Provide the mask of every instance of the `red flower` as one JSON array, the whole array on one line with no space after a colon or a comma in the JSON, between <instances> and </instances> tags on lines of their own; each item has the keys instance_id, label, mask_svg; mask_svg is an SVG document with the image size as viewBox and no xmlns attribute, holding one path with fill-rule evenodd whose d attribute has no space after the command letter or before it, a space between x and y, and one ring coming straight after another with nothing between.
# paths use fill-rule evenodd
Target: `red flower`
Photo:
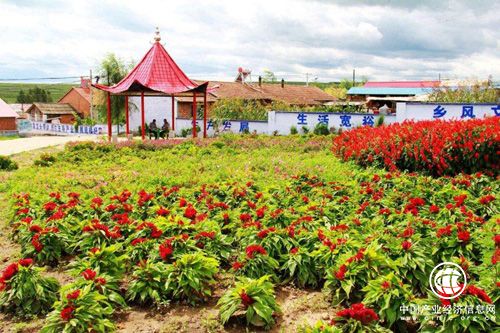
<instances>
[{"instance_id":1,"label":"red flower","mask_svg":"<svg viewBox=\"0 0 500 333\"><path fill-rule=\"evenodd\" d=\"M498 246L500 246L500 234L498 234L494 236L493 239L495 241L495 245Z\"/></svg>"},{"instance_id":2,"label":"red flower","mask_svg":"<svg viewBox=\"0 0 500 333\"><path fill-rule=\"evenodd\" d=\"M247 213L242 213L244 214L240 214L240 220L243 222L247 222L251 220L252 218L251 214Z\"/></svg>"},{"instance_id":3,"label":"red flower","mask_svg":"<svg viewBox=\"0 0 500 333\"><path fill-rule=\"evenodd\" d=\"M240 262L234 262L232 265L232 269L235 271L237 271L245 266L244 265L244 264Z\"/></svg>"},{"instance_id":4,"label":"red flower","mask_svg":"<svg viewBox=\"0 0 500 333\"><path fill-rule=\"evenodd\" d=\"M72 292L67 294L66 296L67 300L74 300L78 298L80 294L80 290L78 289Z\"/></svg>"},{"instance_id":5,"label":"red flower","mask_svg":"<svg viewBox=\"0 0 500 333\"><path fill-rule=\"evenodd\" d=\"M441 238L443 236L450 236L452 231L451 229L452 227L453 226L449 225L448 226L438 229L436 236L439 238Z\"/></svg>"},{"instance_id":6,"label":"red flower","mask_svg":"<svg viewBox=\"0 0 500 333\"><path fill-rule=\"evenodd\" d=\"M407 251L412 247L412 243L409 241L406 240L402 242L402 248L406 251Z\"/></svg>"},{"instance_id":7,"label":"red flower","mask_svg":"<svg viewBox=\"0 0 500 333\"><path fill-rule=\"evenodd\" d=\"M268 236L268 234L275 231L276 230L275 227L269 227L271 228L260 230L262 231L258 232L257 236L262 239Z\"/></svg>"},{"instance_id":8,"label":"red flower","mask_svg":"<svg viewBox=\"0 0 500 333\"><path fill-rule=\"evenodd\" d=\"M169 245L161 244L159 247L159 251L160 257L164 260L166 260L173 252L173 250L171 246Z\"/></svg>"},{"instance_id":9,"label":"red flower","mask_svg":"<svg viewBox=\"0 0 500 333\"><path fill-rule=\"evenodd\" d=\"M299 250L299 248L295 247L290 250L290 254L295 255Z\"/></svg>"},{"instance_id":10,"label":"red flower","mask_svg":"<svg viewBox=\"0 0 500 333\"><path fill-rule=\"evenodd\" d=\"M37 234L33 235L31 242L37 252L41 252L43 248L43 244L39 241L40 235L38 232Z\"/></svg>"},{"instance_id":11,"label":"red flower","mask_svg":"<svg viewBox=\"0 0 500 333\"><path fill-rule=\"evenodd\" d=\"M170 212L169 210L162 207L161 207L156 211L158 212L156 212L158 216L165 216L169 214Z\"/></svg>"},{"instance_id":12,"label":"red flower","mask_svg":"<svg viewBox=\"0 0 500 333\"><path fill-rule=\"evenodd\" d=\"M60 315L63 321L68 321L71 319L72 319L75 308L71 306L67 306L62 310Z\"/></svg>"},{"instance_id":13,"label":"red flower","mask_svg":"<svg viewBox=\"0 0 500 333\"><path fill-rule=\"evenodd\" d=\"M439 213L440 209L439 207L435 205L431 205L429 209L430 213L436 214Z\"/></svg>"},{"instance_id":14,"label":"red flower","mask_svg":"<svg viewBox=\"0 0 500 333\"><path fill-rule=\"evenodd\" d=\"M180 198L179 205L179 207L183 208L184 207L188 204L187 203L186 199L182 198Z\"/></svg>"},{"instance_id":15,"label":"red flower","mask_svg":"<svg viewBox=\"0 0 500 333\"><path fill-rule=\"evenodd\" d=\"M33 232L37 233L42 231L42 228L38 225L31 225L29 229L32 233Z\"/></svg>"},{"instance_id":16,"label":"red flower","mask_svg":"<svg viewBox=\"0 0 500 333\"><path fill-rule=\"evenodd\" d=\"M192 220L196 217L197 212L195 208L191 205L190 205L185 209L184 216L184 217L188 218Z\"/></svg>"},{"instance_id":17,"label":"red flower","mask_svg":"<svg viewBox=\"0 0 500 333\"><path fill-rule=\"evenodd\" d=\"M133 246L137 246L136 245L144 242L148 240L147 238L137 238L135 239L131 242L132 247Z\"/></svg>"},{"instance_id":18,"label":"red flower","mask_svg":"<svg viewBox=\"0 0 500 333\"><path fill-rule=\"evenodd\" d=\"M243 290L240 294L240 298L244 306L247 307L254 303L254 299L250 296Z\"/></svg>"},{"instance_id":19,"label":"red flower","mask_svg":"<svg viewBox=\"0 0 500 333\"><path fill-rule=\"evenodd\" d=\"M106 280L106 279L101 277L97 277L95 280L96 283L101 285L105 285L107 281Z\"/></svg>"},{"instance_id":20,"label":"red flower","mask_svg":"<svg viewBox=\"0 0 500 333\"><path fill-rule=\"evenodd\" d=\"M99 197L96 197L91 200L91 208L95 209L102 206L103 203L103 199Z\"/></svg>"},{"instance_id":21,"label":"red flower","mask_svg":"<svg viewBox=\"0 0 500 333\"><path fill-rule=\"evenodd\" d=\"M391 285L391 283L387 281L384 281L381 286L383 289L389 289Z\"/></svg>"},{"instance_id":22,"label":"red flower","mask_svg":"<svg viewBox=\"0 0 500 333\"><path fill-rule=\"evenodd\" d=\"M251 245L246 248L246 253L248 258L250 258L250 259L254 257L255 253L259 253L263 255L266 255L267 253L265 249L262 246L258 245Z\"/></svg>"},{"instance_id":23,"label":"red flower","mask_svg":"<svg viewBox=\"0 0 500 333\"><path fill-rule=\"evenodd\" d=\"M337 312L337 316L347 319L354 319L361 322L362 324L366 325L370 323L379 319L378 315L371 309L367 308L361 303L352 304L351 308L341 310Z\"/></svg>"},{"instance_id":24,"label":"red flower","mask_svg":"<svg viewBox=\"0 0 500 333\"><path fill-rule=\"evenodd\" d=\"M495 200L495 197L492 195L484 195L486 196L481 197L479 201L480 201L481 204L486 205Z\"/></svg>"},{"instance_id":25,"label":"red flower","mask_svg":"<svg viewBox=\"0 0 500 333\"><path fill-rule=\"evenodd\" d=\"M10 280L18 271L18 264L16 263L12 263L6 267L2 273L1 279L5 282L6 281Z\"/></svg>"},{"instance_id":26,"label":"red flower","mask_svg":"<svg viewBox=\"0 0 500 333\"><path fill-rule=\"evenodd\" d=\"M470 233L468 231L464 230L465 231L459 231L457 234L458 239L462 242L468 242L470 239Z\"/></svg>"},{"instance_id":27,"label":"red flower","mask_svg":"<svg viewBox=\"0 0 500 333\"><path fill-rule=\"evenodd\" d=\"M29 258L24 258L26 259L20 259L19 261L19 265L24 266L22 267L27 267L32 265L33 263L33 259Z\"/></svg>"},{"instance_id":28,"label":"red flower","mask_svg":"<svg viewBox=\"0 0 500 333\"><path fill-rule=\"evenodd\" d=\"M480 288L473 285L468 285L465 291L464 290L464 294L467 294L475 296L485 302L491 304L492 302L491 298L487 295L485 291Z\"/></svg>"},{"instance_id":29,"label":"red flower","mask_svg":"<svg viewBox=\"0 0 500 333\"><path fill-rule=\"evenodd\" d=\"M55 210L57 208L57 204L54 202L48 202L44 204L44 207L43 205L45 211L48 212Z\"/></svg>"},{"instance_id":30,"label":"red flower","mask_svg":"<svg viewBox=\"0 0 500 333\"><path fill-rule=\"evenodd\" d=\"M94 280L94 277L95 279L97 272L91 269L86 269L80 274L83 276L85 280Z\"/></svg>"},{"instance_id":31,"label":"red flower","mask_svg":"<svg viewBox=\"0 0 500 333\"><path fill-rule=\"evenodd\" d=\"M343 265L340 266L338 271L336 272L335 273L335 277L339 280L344 280L345 276L345 274L347 271L347 266L343 264Z\"/></svg>"}]
</instances>

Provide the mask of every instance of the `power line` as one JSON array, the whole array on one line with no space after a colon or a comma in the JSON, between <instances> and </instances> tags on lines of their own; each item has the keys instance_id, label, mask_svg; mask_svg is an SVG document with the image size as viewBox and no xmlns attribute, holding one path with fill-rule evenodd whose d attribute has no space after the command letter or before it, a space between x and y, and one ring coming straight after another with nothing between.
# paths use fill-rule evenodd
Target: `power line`
<instances>
[{"instance_id":1,"label":"power line","mask_svg":"<svg viewBox=\"0 0 500 333\"><path fill-rule=\"evenodd\" d=\"M79 76L68 76L64 77L54 77L36 78L0 78L0 81L25 81L44 80L53 80L72 79L78 79L81 77Z\"/></svg>"}]
</instances>

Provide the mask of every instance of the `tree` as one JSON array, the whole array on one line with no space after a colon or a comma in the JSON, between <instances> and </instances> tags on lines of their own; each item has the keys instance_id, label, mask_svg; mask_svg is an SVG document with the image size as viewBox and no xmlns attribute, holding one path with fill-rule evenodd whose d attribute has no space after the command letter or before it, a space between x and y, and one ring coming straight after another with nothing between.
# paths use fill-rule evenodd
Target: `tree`
<instances>
[{"instance_id":1,"label":"tree","mask_svg":"<svg viewBox=\"0 0 500 333\"><path fill-rule=\"evenodd\" d=\"M495 88L491 80L484 81L462 82L456 87L436 87L429 95L429 101L445 103L497 103L500 97L499 93Z\"/></svg>"},{"instance_id":2,"label":"tree","mask_svg":"<svg viewBox=\"0 0 500 333\"><path fill-rule=\"evenodd\" d=\"M272 83L277 81L277 79L274 73L271 71L267 69L266 68L263 72L263 81L266 82L270 82Z\"/></svg>"},{"instance_id":3,"label":"tree","mask_svg":"<svg viewBox=\"0 0 500 333\"><path fill-rule=\"evenodd\" d=\"M127 64L124 60L118 57L113 53L108 53L101 62L98 71L102 82L108 85L114 85L121 81L134 66L132 61ZM124 110L125 104L125 96L111 96L111 113L112 123L117 124L117 130L119 133L119 125L125 123L125 114ZM97 106L99 120L105 121L107 117L107 106L105 102Z\"/></svg>"},{"instance_id":4,"label":"tree","mask_svg":"<svg viewBox=\"0 0 500 333\"><path fill-rule=\"evenodd\" d=\"M38 87L32 88L30 88L26 94L22 89L18 94L17 98L17 102L23 104L27 104L37 102L45 103L52 102L52 98L50 92L37 86Z\"/></svg>"}]
</instances>

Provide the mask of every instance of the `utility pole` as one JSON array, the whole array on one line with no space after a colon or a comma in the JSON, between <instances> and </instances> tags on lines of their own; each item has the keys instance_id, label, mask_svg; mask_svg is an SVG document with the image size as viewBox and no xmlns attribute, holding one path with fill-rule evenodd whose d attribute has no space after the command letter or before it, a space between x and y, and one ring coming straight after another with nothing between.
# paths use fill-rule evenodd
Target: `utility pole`
<instances>
[{"instance_id":1,"label":"utility pole","mask_svg":"<svg viewBox=\"0 0 500 333\"><path fill-rule=\"evenodd\" d=\"M353 69L353 73L352 86L355 87L355 81L356 83L355 78L355 69Z\"/></svg>"},{"instance_id":2,"label":"utility pole","mask_svg":"<svg viewBox=\"0 0 500 333\"><path fill-rule=\"evenodd\" d=\"M306 77L306 86L310 85L309 84L309 75L312 75L312 73L305 73Z\"/></svg>"},{"instance_id":3,"label":"utility pole","mask_svg":"<svg viewBox=\"0 0 500 333\"><path fill-rule=\"evenodd\" d=\"M93 120L95 120L93 112L93 99L92 82L92 71L90 68L89 73L89 80L90 98L90 118Z\"/></svg>"}]
</instances>

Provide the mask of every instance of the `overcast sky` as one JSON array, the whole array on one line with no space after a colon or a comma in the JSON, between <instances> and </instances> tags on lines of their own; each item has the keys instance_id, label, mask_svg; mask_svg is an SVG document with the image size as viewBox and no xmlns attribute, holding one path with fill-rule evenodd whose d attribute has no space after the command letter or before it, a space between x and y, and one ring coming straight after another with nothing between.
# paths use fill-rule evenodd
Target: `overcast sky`
<instances>
[{"instance_id":1,"label":"overcast sky","mask_svg":"<svg viewBox=\"0 0 500 333\"><path fill-rule=\"evenodd\" d=\"M187 74L196 79L233 79L239 66L252 69L254 79L267 68L288 80L305 80L305 73L310 73L321 81L337 80L351 77L353 67L359 75L374 80L437 79L439 74L446 78L485 78L489 75L500 81L500 1L400 1L382 0L378 1L248 0L184 1L104 0L65 1L59 0L0 0L0 79L17 78L74 76L87 74L90 68L96 69L100 59L110 51L125 59L139 61L149 48L155 27L159 26L163 43L170 54Z\"/></svg>"}]
</instances>

